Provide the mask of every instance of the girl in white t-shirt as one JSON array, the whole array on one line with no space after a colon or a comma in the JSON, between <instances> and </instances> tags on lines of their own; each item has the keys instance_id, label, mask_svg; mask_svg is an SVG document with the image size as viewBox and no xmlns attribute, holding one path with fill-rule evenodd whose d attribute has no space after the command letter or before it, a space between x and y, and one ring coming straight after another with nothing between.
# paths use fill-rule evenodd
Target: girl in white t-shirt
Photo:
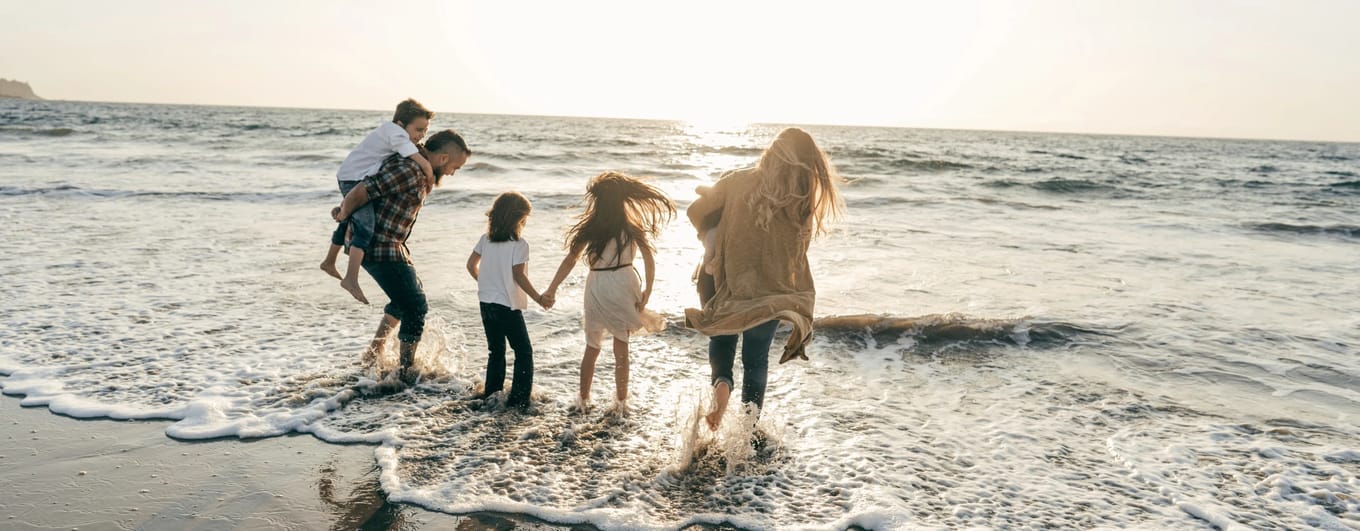
<instances>
[{"instance_id":1,"label":"girl in white t-shirt","mask_svg":"<svg viewBox=\"0 0 1360 531\"><path fill-rule=\"evenodd\" d=\"M507 407L528 408L533 380L533 350L522 313L530 299L543 306L543 298L533 287L527 276L527 263L529 259L529 247L521 234L532 208L528 199L517 191L499 194L488 213L488 231L480 238L467 262L467 270L477 282L481 316L488 344L489 357L483 389L474 395L473 399L484 399L504 389L506 362L505 356L507 340L515 355L512 384L505 402Z\"/></svg>"},{"instance_id":2,"label":"girl in white t-shirt","mask_svg":"<svg viewBox=\"0 0 1360 531\"><path fill-rule=\"evenodd\" d=\"M586 343L581 369L577 408L583 410L587 408L596 362L604 335L612 335L615 361L616 402L619 412L627 411L629 368L629 338L633 333L661 331L665 321L657 314L646 309L652 290L655 273L653 240L658 236L663 225L676 215L676 206L661 190L634 178L618 172L605 172L592 179L587 187L585 211L566 235L568 253L543 297L549 307L554 303L556 290L583 255L591 270L585 281L583 321ZM632 262L638 253L646 266L645 290L641 285L638 273Z\"/></svg>"}]
</instances>

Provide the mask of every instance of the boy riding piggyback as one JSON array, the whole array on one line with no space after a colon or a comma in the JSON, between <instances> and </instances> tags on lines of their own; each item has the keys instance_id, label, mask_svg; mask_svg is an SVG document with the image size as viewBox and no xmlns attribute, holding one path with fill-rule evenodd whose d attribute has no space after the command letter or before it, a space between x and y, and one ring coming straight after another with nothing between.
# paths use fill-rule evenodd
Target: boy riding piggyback
<instances>
[{"instance_id":1,"label":"boy riding piggyback","mask_svg":"<svg viewBox=\"0 0 1360 531\"><path fill-rule=\"evenodd\" d=\"M413 98L399 103L390 122L384 122L366 136L346 157L336 174L342 198L366 177L376 173L385 159L395 153L413 160L418 164L431 186L434 182L433 170L429 162L420 155L417 144L424 138L434 114ZM328 251L320 266L323 271L341 280L341 286L360 302L369 303L358 285L357 276L374 230L376 220L372 206L367 204L353 212L347 220L340 222L333 233ZM347 231L349 252L348 268L342 278L335 266L340 251L345 244Z\"/></svg>"}]
</instances>

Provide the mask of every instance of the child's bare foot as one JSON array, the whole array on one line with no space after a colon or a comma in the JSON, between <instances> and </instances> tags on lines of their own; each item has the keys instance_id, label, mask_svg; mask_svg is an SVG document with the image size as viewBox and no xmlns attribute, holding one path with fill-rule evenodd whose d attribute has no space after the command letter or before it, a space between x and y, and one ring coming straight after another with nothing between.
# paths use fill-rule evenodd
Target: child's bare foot
<instances>
[{"instance_id":1,"label":"child's bare foot","mask_svg":"<svg viewBox=\"0 0 1360 531\"><path fill-rule=\"evenodd\" d=\"M615 400L607 412L609 414L616 417L626 417L630 416L631 411L626 400L624 401Z\"/></svg>"},{"instance_id":2,"label":"child's bare foot","mask_svg":"<svg viewBox=\"0 0 1360 531\"><path fill-rule=\"evenodd\" d=\"M573 405L568 410L578 413L587 413L590 409L590 404L589 399L578 395Z\"/></svg>"},{"instance_id":3,"label":"child's bare foot","mask_svg":"<svg viewBox=\"0 0 1360 531\"><path fill-rule=\"evenodd\" d=\"M320 265L321 270L329 275L334 277L338 279L343 279L343 277L335 266L334 262L330 261L323 261Z\"/></svg>"},{"instance_id":4,"label":"child's bare foot","mask_svg":"<svg viewBox=\"0 0 1360 531\"><path fill-rule=\"evenodd\" d=\"M369 303L362 291L356 279L341 279L341 287L351 294L355 299L364 304L369 304Z\"/></svg>"}]
</instances>

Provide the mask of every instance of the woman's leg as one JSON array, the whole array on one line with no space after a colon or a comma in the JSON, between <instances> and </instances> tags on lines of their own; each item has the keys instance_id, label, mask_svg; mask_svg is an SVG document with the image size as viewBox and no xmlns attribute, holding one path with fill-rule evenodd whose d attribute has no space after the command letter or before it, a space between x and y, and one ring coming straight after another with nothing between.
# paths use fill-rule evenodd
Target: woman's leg
<instances>
[{"instance_id":1,"label":"woman's leg","mask_svg":"<svg viewBox=\"0 0 1360 531\"><path fill-rule=\"evenodd\" d=\"M742 332L742 346L743 380L742 403L753 403L759 408L763 407L763 401L766 389L768 374L769 349L778 326L779 320L772 320Z\"/></svg>"},{"instance_id":2,"label":"woman's leg","mask_svg":"<svg viewBox=\"0 0 1360 531\"><path fill-rule=\"evenodd\" d=\"M733 383L733 368L737 339L737 335L710 336L709 355L711 374L711 382L714 387L714 399L712 408L705 418L711 430L717 431L728 403Z\"/></svg>"}]
</instances>

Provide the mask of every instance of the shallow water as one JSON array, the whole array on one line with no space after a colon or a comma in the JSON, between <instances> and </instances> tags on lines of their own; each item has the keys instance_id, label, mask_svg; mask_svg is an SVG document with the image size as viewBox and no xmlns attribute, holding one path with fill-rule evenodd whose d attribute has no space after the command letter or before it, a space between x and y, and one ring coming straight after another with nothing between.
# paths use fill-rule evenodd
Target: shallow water
<instances>
[{"instance_id":1,"label":"shallow water","mask_svg":"<svg viewBox=\"0 0 1360 531\"><path fill-rule=\"evenodd\" d=\"M389 393L358 366L358 354L379 318L380 307L357 305L315 267L326 248L338 161L384 113L0 100L0 269L7 279L0 334L3 392L79 417L176 418L167 435L189 439L310 433L330 442L374 442L388 497L450 512L505 511L610 528L675 528L691 522L726 522L749 528L1078 527L1360 528L1360 282L1360 145L830 127L809 127L847 178L848 218L810 251L824 323L807 361L773 366L766 409L756 426L734 410L716 436L696 422L707 398L706 340L678 325L684 307L696 304L688 279L700 247L681 220L662 237L654 308L673 321L666 333L634 339L630 413L611 412L613 357L601 355L590 411L572 410L583 339L579 331L583 267L566 283L552 312L525 312L536 351L535 404L527 415L462 402L486 365L474 284L462 268L496 192L523 190L536 205L527 229L533 280L545 285L562 256L560 233L577 211L586 178L606 168L651 176L683 206L720 172L750 164L778 130L774 125L710 129L670 122L441 114L433 125L462 131L478 154L430 198L410 244L433 308L422 350L427 379L413 390ZM385 298L365 277L364 288L375 302Z\"/></svg>"}]
</instances>

